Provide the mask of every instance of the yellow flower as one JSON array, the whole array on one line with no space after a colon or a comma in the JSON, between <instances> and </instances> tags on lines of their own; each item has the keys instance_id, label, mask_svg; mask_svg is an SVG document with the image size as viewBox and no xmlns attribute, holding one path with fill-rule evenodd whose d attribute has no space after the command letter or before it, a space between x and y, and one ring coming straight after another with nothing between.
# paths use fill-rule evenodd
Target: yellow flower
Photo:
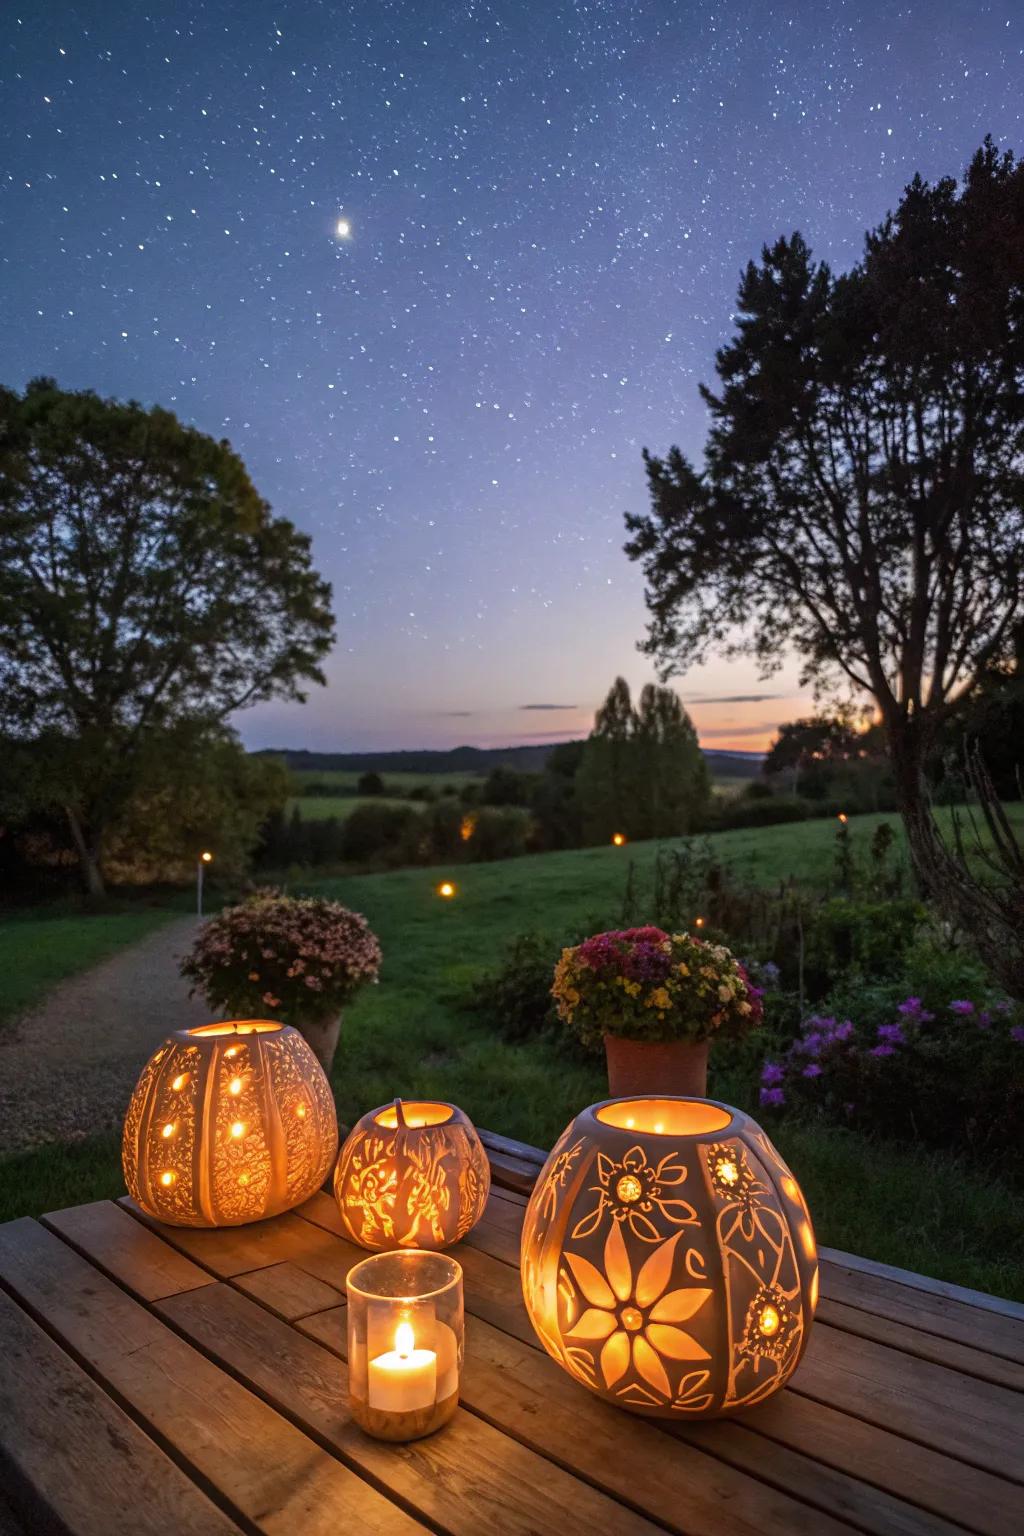
<instances>
[{"instance_id":1,"label":"yellow flower","mask_svg":"<svg viewBox=\"0 0 1024 1536\"><path fill-rule=\"evenodd\" d=\"M687 976L691 973L689 967L684 963L679 963L678 970L679 974L683 976Z\"/></svg>"},{"instance_id":2,"label":"yellow flower","mask_svg":"<svg viewBox=\"0 0 1024 1536\"><path fill-rule=\"evenodd\" d=\"M664 1294L671 1276L678 1232L661 1245L644 1261L635 1282L620 1223L613 1221L604 1247L604 1275L584 1257L567 1251L566 1260L588 1307L566 1333L575 1340L603 1342L599 1357L600 1371L609 1390L631 1367L662 1398L669 1399L673 1393L663 1361L709 1360L709 1353L688 1333L675 1325L691 1318L712 1295L710 1288L688 1287Z\"/></svg>"},{"instance_id":3,"label":"yellow flower","mask_svg":"<svg viewBox=\"0 0 1024 1536\"><path fill-rule=\"evenodd\" d=\"M666 988L662 987L652 992L647 1001L647 1006L665 1010L671 1008L671 998Z\"/></svg>"}]
</instances>

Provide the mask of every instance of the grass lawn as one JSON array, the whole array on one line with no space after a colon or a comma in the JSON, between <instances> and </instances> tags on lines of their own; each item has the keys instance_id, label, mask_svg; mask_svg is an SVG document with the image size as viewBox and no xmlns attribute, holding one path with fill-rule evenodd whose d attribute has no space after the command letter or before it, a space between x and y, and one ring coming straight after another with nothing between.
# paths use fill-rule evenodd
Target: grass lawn
<instances>
[{"instance_id":1,"label":"grass lawn","mask_svg":"<svg viewBox=\"0 0 1024 1536\"><path fill-rule=\"evenodd\" d=\"M641 887L657 852L654 844L599 848L448 869L410 870L321 881L307 887L342 900L365 914L382 940L385 959L380 985L366 990L346 1013L333 1079L340 1113L345 1122L396 1095L439 1097L460 1103L478 1124L547 1147L581 1106L607 1095L601 1061L579 1060L547 1038L515 1046L496 1038L485 1019L460 1005L467 984L496 961L509 939L529 928L548 934L554 941L596 923L618 921L628 862L635 863ZM808 1196L821 1243L981 1289L1024 1300L1024 1198L1009 1191L992 1173L925 1150L884 1145L847 1131L766 1120L766 1127L798 1174ZM0 1162L0 1218L113 1195L121 1191L116 1138L30 1152ZM769 884L792 874L808 884L828 884L837 824L821 821L717 835L714 846L745 877ZM716 1067L712 1052L711 1094L759 1113L749 1101L751 1071ZM858 845L869 838L882 816L852 818L851 832ZM445 901L435 892L438 881L448 875L457 883L457 897ZM1018 825L1024 820L1024 807L1014 807ZM760 1053L752 1041L750 1062Z\"/></svg>"},{"instance_id":2,"label":"grass lawn","mask_svg":"<svg viewBox=\"0 0 1024 1536\"><path fill-rule=\"evenodd\" d=\"M41 907L7 915L0 913L0 1027L41 1000L55 984L94 965L116 951L143 938L175 914L167 909L141 905L123 910L105 911L51 912Z\"/></svg>"},{"instance_id":3,"label":"grass lawn","mask_svg":"<svg viewBox=\"0 0 1024 1536\"><path fill-rule=\"evenodd\" d=\"M427 786L438 792L446 785L454 785L457 789L468 783L482 784L485 775L468 772L441 772L437 773L396 771L381 773L385 786L406 794L413 788ZM342 770L326 770L322 771L304 769L291 771L291 778L299 788L307 784L328 784L335 786L338 794L355 795L361 774Z\"/></svg>"}]
</instances>

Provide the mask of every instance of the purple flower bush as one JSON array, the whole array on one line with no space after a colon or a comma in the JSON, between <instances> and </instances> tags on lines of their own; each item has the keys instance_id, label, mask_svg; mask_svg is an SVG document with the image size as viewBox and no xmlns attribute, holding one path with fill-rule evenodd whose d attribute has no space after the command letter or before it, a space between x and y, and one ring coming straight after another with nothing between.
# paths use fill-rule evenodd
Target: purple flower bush
<instances>
[{"instance_id":1,"label":"purple flower bush","mask_svg":"<svg viewBox=\"0 0 1024 1536\"><path fill-rule=\"evenodd\" d=\"M728 948L685 934L669 934L657 927L649 926L598 934L562 951L551 990L559 1017L587 1045L599 1047L605 1034L655 1041L678 1039L700 1041L717 1034L739 1035L761 1023L763 991L753 985L746 970Z\"/></svg>"},{"instance_id":2,"label":"purple flower bush","mask_svg":"<svg viewBox=\"0 0 1024 1536\"><path fill-rule=\"evenodd\" d=\"M212 1009L221 1009L228 1018L269 1017L293 1024L337 1015L365 984L376 981L381 961L381 949L365 918L338 903L319 898L288 898L273 890L263 890L205 923L181 966L181 974L192 984L190 995L201 994Z\"/></svg>"},{"instance_id":3,"label":"purple flower bush","mask_svg":"<svg viewBox=\"0 0 1024 1536\"><path fill-rule=\"evenodd\" d=\"M763 1062L760 1079L761 1108L801 1110L889 1135L908 1135L935 1144L980 1149L999 1147L1024 1175L1017 1125L1024 1110L1024 1021L1019 1007L1010 1001L961 998L928 1008L920 996L909 996L893 1006L894 1018L872 1025L816 1013L807 1018L787 1047Z\"/></svg>"}]
</instances>

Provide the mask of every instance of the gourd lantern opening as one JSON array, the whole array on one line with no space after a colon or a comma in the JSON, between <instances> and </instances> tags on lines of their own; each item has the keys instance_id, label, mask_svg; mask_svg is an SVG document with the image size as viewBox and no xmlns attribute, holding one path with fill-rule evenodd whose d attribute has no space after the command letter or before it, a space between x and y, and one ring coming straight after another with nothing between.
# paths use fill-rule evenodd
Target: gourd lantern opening
<instances>
[{"instance_id":1,"label":"gourd lantern opening","mask_svg":"<svg viewBox=\"0 0 1024 1536\"><path fill-rule=\"evenodd\" d=\"M753 1406L781 1387L793 1372L805 1348L817 1300L818 1272L814 1234L798 1184L760 1127L742 1112L712 1101L665 1097L610 1100L583 1111L563 1133L543 1168L526 1211L521 1254L523 1293L530 1320L546 1350L578 1381L608 1401L643 1415L681 1419L712 1416Z\"/></svg>"},{"instance_id":2,"label":"gourd lantern opening","mask_svg":"<svg viewBox=\"0 0 1024 1536\"><path fill-rule=\"evenodd\" d=\"M334 1188L343 1225L353 1240L371 1250L389 1250L400 1248L444 1249L463 1238L483 1213L490 1189L490 1166L477 1132L463 1111L445 1102L396 1100L361 1117L342 1147L335 1173Z\"/></svg>"},{"instance_id":3,"label":"gourd lantern opening","mask_svg":"<svg viewBox=\"0 0 1024 1536\"><path fill-rule=\"evenodd\" d=\"M174 1032L153 1055L139 1078L125 1119L122 1146L124 1176L129 1193L147 1213L171 1225L210 1227L237 1225L274 1216L307 1200L325 1180L337 1150L337 1121L330 1086L312 1051L299 1031L271 1020L219 1022Z\"/></svg>"}]
</instances>

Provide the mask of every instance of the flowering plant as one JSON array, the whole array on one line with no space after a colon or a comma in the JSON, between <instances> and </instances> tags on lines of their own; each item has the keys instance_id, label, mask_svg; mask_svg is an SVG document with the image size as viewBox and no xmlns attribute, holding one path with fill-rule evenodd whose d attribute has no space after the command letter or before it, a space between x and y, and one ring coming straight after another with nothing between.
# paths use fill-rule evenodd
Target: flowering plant
<instances>
[{"instance_id":1,"label":"flowering plant","mask_svg":"<svg viewBox=\"0 0 1024 1536\"><path fill-rule=\"evenodd\" d=\"M235 1017L271 1016L289 1024L337 1015L365 983L376 981L381 961L380 946L364 917L338 903L319 898L288 898L272 890L263 890L205 923L181 966L181 974L192 983L190 996L200 992L210 1006Z\"/></svg>"},{"instance_id":2,"label":"flowering plant","mask_svg":"<svg viewBox=\"0 0 1024 1536\"><path fill-rule=\"evenodd\" d=\"M762 1015L761 994L730 950L686 934L669 934L654 926L602 933L563 951L555 970L552 992L559 1016L587 1045L599 1046L605 1034L649 1041L685 1040L698 1042L720 1033L738 1034L758 1024Z\"/></svg>"}]
</instances>

